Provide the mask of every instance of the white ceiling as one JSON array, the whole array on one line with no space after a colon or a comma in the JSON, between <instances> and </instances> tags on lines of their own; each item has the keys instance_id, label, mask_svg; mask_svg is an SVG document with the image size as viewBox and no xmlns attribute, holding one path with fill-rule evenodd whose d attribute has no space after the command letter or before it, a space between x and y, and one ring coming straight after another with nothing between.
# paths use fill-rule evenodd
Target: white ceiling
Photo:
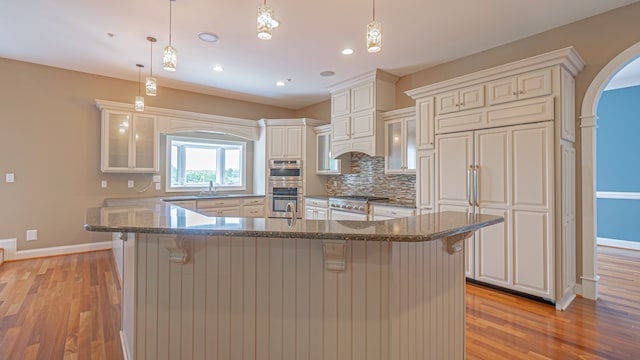
<instances>
[{"instance_id":1,"label":"white ceiling","mask_svg":"<svg viewBox=\"0 0 640 360\"><path fill-rule=\"evenodd\" d=\"M636 86L640 85L640 56L633 61L628 64L615 74L611 79L607 85L604 90L611 90Z\"/></svg>"},{"instance_id":2,"label":"white ceiling","mask_svg":"<svg viewBox=\"0 0 640 360\"><path fill-rule=\"evenodd\" d=\"M268 0L281 24L269 41L257 40L255 19L260 0L178 0L173 3L173 25L172 42L178 51L178 71L171 73L161 70L161 51L168 42L169 20L169 0L1 0L0 5L0 57L8 58L113 77L137 81L136 63L143 63L148 71L150 51L146 36L155 36L153 69L160 85L296 109L328 99L328 86L377 68L399 76L487 49L634 2L639 0L482 0L376 0L376 18L383 26L383 47L381 53L366 53L364 35L372 14L371 1L317 0L296 1ZM221 38L216 44L204 43L195 37L198 32L213 32ZM339 53L343 47L353 47L357 53L349 57ZM334 70L336 75L327 79L318 75L323 70ZM276 80L293 79L284 87L275 87ZM221 64L225 70L221 74L211 71L214 64Z\"/></svg>"}]
</instances>

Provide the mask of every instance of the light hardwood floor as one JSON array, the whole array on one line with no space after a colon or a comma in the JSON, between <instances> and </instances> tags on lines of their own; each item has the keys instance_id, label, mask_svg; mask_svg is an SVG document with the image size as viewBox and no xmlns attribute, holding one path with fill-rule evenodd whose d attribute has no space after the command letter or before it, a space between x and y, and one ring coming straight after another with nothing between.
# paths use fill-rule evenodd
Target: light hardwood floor
<instances>
[{"instance_id":1,"label":"light hardwood floor","mask_svg":"<svg viewBox=\"0 0 640 360\"><path fill-rule=\"evenodd\" d=\"M579 298L564 312L558 312L550 305L474 285L467 285L467 359L640 359L640 252L626 251L610 248L601 248L598 254L601 291L601 298L597 303ZM119 337L120 287L110 251L97 252L6 263L0 269L0 359L121 359Z\"/></svg>"}]
</instances>

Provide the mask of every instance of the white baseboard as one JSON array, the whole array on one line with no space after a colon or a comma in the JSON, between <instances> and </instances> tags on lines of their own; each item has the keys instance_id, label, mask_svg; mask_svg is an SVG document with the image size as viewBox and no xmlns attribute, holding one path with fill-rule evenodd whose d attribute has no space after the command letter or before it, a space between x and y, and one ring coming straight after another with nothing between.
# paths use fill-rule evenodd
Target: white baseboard
<instances>
[{"instance_id":1,"label":"white baseboard","mask_svg":"<svg viewBox=\"0 0 640 360\"><path fill-rule=\"evenodd\" d=\"M619 248L635 250L640 250L640 242L635 242L633 241L614 239L597 237L597 245L601 245Z\"/></svg>"},{"instance_id":2,"label":"white baseboard","mask_svg":"<svg viewBox=\"0 0 640 360\"><path fill-rule=\"evenodd\" d=\"M69 254L93 251L111 249L113 245L111 241L73 245L44 248L25 250L17 250L17 239L0 239L0 247L4 248L4 260L9 261L52 256Z\"/></svg>"},{"instance_id":3,"label":"white baseboard","mask_svg":"<svg viewBox=\"0 0 640 360\"><path fill-rule=\"evenodd\" d=\"M575 284L574 287L574 291L576 295L578 295L582 296L583 294L582 285L580 284Z\"/></svg>"}]
</instances>

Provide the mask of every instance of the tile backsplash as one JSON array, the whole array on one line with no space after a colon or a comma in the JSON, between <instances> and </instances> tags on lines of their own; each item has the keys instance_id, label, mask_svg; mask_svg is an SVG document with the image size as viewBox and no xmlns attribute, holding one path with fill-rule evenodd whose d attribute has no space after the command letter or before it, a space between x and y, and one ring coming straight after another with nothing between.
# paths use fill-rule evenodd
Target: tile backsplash
<instances>
[{"instance_id":1,"label":"tile backsplash","mask_svg":"<svg viewBox=\"0 0 640 360\"><path fill-rule=\"evenodd\" d=\"M416 175L384 174L384 157L372 157L362 153L351 153L352 174L327 176L326 189L329 196L342 195L363 195L387 197L403 201L415 201L416 191Z\"/></svg>"}]
</instances>

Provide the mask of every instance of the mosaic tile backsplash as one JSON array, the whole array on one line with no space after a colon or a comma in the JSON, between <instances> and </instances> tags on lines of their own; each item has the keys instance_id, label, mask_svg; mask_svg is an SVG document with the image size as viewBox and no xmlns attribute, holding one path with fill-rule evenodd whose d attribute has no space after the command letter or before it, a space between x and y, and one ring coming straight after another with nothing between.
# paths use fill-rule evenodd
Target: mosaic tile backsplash
<instances>
[{"instance_id":1,"label":"mosaic tile backsplash","mask_svg":"<svg viewBox=\"0 0 640 360\"><path fill-rule=\"evenodd\" d=\"M355 153L351 154L352 174L327 176L326 189L329 196L344 195L361 195L387 197L401 201L405 201L410 202L415 201L416 191L416 175L405 175L393 174L385 175L384 170L384 157L372 157L362 153Z\"/></svg>"}]
</instances>

